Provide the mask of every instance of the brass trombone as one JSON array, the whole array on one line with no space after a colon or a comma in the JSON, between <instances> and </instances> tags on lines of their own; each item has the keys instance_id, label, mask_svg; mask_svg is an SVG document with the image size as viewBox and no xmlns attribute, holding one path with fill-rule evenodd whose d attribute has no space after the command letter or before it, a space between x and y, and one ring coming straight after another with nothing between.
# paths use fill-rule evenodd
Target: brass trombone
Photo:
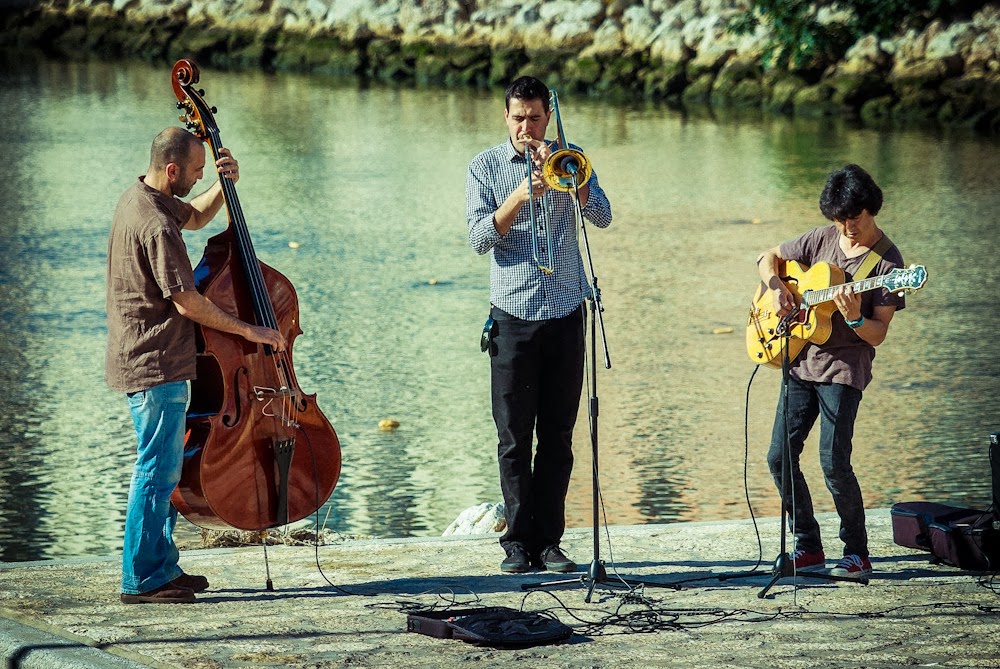
<instances>
[{"instance_id":1,"label":"brass trombone","mask_svg":"<svg viewBox=\"0 0 1000 669\"><path fill-rule=\"evenodd\" d=\"M539 177L550 189L574 193L578 212L582 220L582 210L579 197L579 188L589 182L592 174L592 165L583 152L570 147L565 138L556 90L550 90L550 108L554 114L557 128L556 148L541 165ZM547 275L553 274L555 270L551 239L550 192L546 191L542 197L539 217L541 221L536 220L534 198L529 198L529 221L532 228L532 246L533 258L539 268ZM528 180L529 193L533 191L533 163L529 154L531 147L525 142L526 175ZM546 240L546 259L548 264L544 264L539 256L538 230L540 226ZM519 138L526 142L533 139L526 134Z\"/></svg>"}]
</instances>

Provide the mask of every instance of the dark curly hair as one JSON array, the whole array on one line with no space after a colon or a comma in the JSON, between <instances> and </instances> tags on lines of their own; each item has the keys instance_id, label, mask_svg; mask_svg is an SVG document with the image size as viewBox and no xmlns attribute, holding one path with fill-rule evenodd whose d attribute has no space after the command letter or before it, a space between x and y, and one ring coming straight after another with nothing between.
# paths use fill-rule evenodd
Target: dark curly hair
<instances>
[{"instance_id":1,"label":"dark curly hair","mask_svg":"<svg viewBox=\"0 0 1000 669\"><path fill-rule=\"evenodd\" d=\"M819 200L819 206L822 213L829 221L840 221L855 218L865 209L873 216L877 215L883 203L883 193L868 172L856 164L849 164L830 175Z\"/></svg>"}]
</instances>

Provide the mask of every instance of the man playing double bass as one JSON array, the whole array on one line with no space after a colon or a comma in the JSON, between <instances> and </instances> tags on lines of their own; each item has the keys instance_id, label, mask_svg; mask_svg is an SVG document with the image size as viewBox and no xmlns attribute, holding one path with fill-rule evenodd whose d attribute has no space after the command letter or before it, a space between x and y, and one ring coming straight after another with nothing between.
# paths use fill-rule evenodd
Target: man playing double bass
<instances>
[{"instance_id":1,"label":"man playing double bass","mask_svg":"<svg viewBox=\"0 0 1000 669\"><path fill-rule=\"evenodd\" d=\"M242 337L283 351L287 343L278 331L244 322L219 308L196 290L193 271L180 230L199 230L213 219L224 203L220 181L187 203L181 200L202 177L207 155L200 138L178 127L169 127L158 134L152 143L149 168L121 197L114 214L108 246L106 310L109 324L104 376L109 387L127 395L139 445L127 502L122 567L121 601L128 604L193 602L196 593L209 588L206 577L183 573L179 565L179 553L171 535L178 515L169 499L181 476L186 411L189 398L189 383L196 375L195 323ZM221 178L238 181L238 164L227 149L222 149L223 157L215 164Z\"/></svg>"}]
</instances>

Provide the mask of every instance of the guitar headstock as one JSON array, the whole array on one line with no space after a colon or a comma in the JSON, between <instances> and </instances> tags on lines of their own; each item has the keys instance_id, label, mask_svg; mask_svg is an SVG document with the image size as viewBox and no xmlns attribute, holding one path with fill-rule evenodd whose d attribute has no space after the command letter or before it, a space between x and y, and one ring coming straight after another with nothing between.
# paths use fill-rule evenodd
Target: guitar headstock
<instances>
[{"instance_id":1,"label":"guitar headstock","mask_svg":"<svg viewBox=\"0 0 1000 669\"><path fill-rule=\"evenodd\" d=\"M217 109L208 105L204 99L205 90L197 90L193 87L199 80L200 75L199 70L194 62L187 58L176 61L172 71L172 87L178 100L177 108L185 113L179 118L191 132L204 141L209 141L211 132L217 132L218 128L214 118Z\"/></svg>"},{"instance_id":2,"label":"guitar headstock","mask_svg":"<svg viewBox=\"0 0 1000 669\"><path fill-rule=\"evenodd\" d=\"M899 293L900 295L913 292L923 287L927 278L927 273L925 267L921 265L912 265L906 269L896 269L885 275L882 286L891 292Z\"/></svg>"}]
</instances>

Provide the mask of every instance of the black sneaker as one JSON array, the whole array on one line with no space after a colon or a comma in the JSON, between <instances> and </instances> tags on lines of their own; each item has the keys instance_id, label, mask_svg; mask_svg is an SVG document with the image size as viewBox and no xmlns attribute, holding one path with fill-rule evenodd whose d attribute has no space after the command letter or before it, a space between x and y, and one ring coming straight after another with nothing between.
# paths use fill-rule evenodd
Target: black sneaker
<instances>
[{"instance_id":1,"label":"black sneaker","mask_svg":"<svg viewBox=\"0 0 1000 669\"><path fill-rule=\"evenodd\" d=\"M527 573L531 568L529 557L527 553L523 547L519 545L512 545L507 551L507 557L502 562L500 566L501 571L507 573Z\"/></svg>"},{"instance_id":2,"label":"black sneaker","mask_svg":"<svg viewBox=\"0 0 1000 669\"><path fill-rule=\"evenodd\" d=\"M552 572L566 573L576 571L577 567L576 563L569 559L561 549L557 546L551 546L541 551L538 560L545 569Z\"/></svg>"}]
</instances>

